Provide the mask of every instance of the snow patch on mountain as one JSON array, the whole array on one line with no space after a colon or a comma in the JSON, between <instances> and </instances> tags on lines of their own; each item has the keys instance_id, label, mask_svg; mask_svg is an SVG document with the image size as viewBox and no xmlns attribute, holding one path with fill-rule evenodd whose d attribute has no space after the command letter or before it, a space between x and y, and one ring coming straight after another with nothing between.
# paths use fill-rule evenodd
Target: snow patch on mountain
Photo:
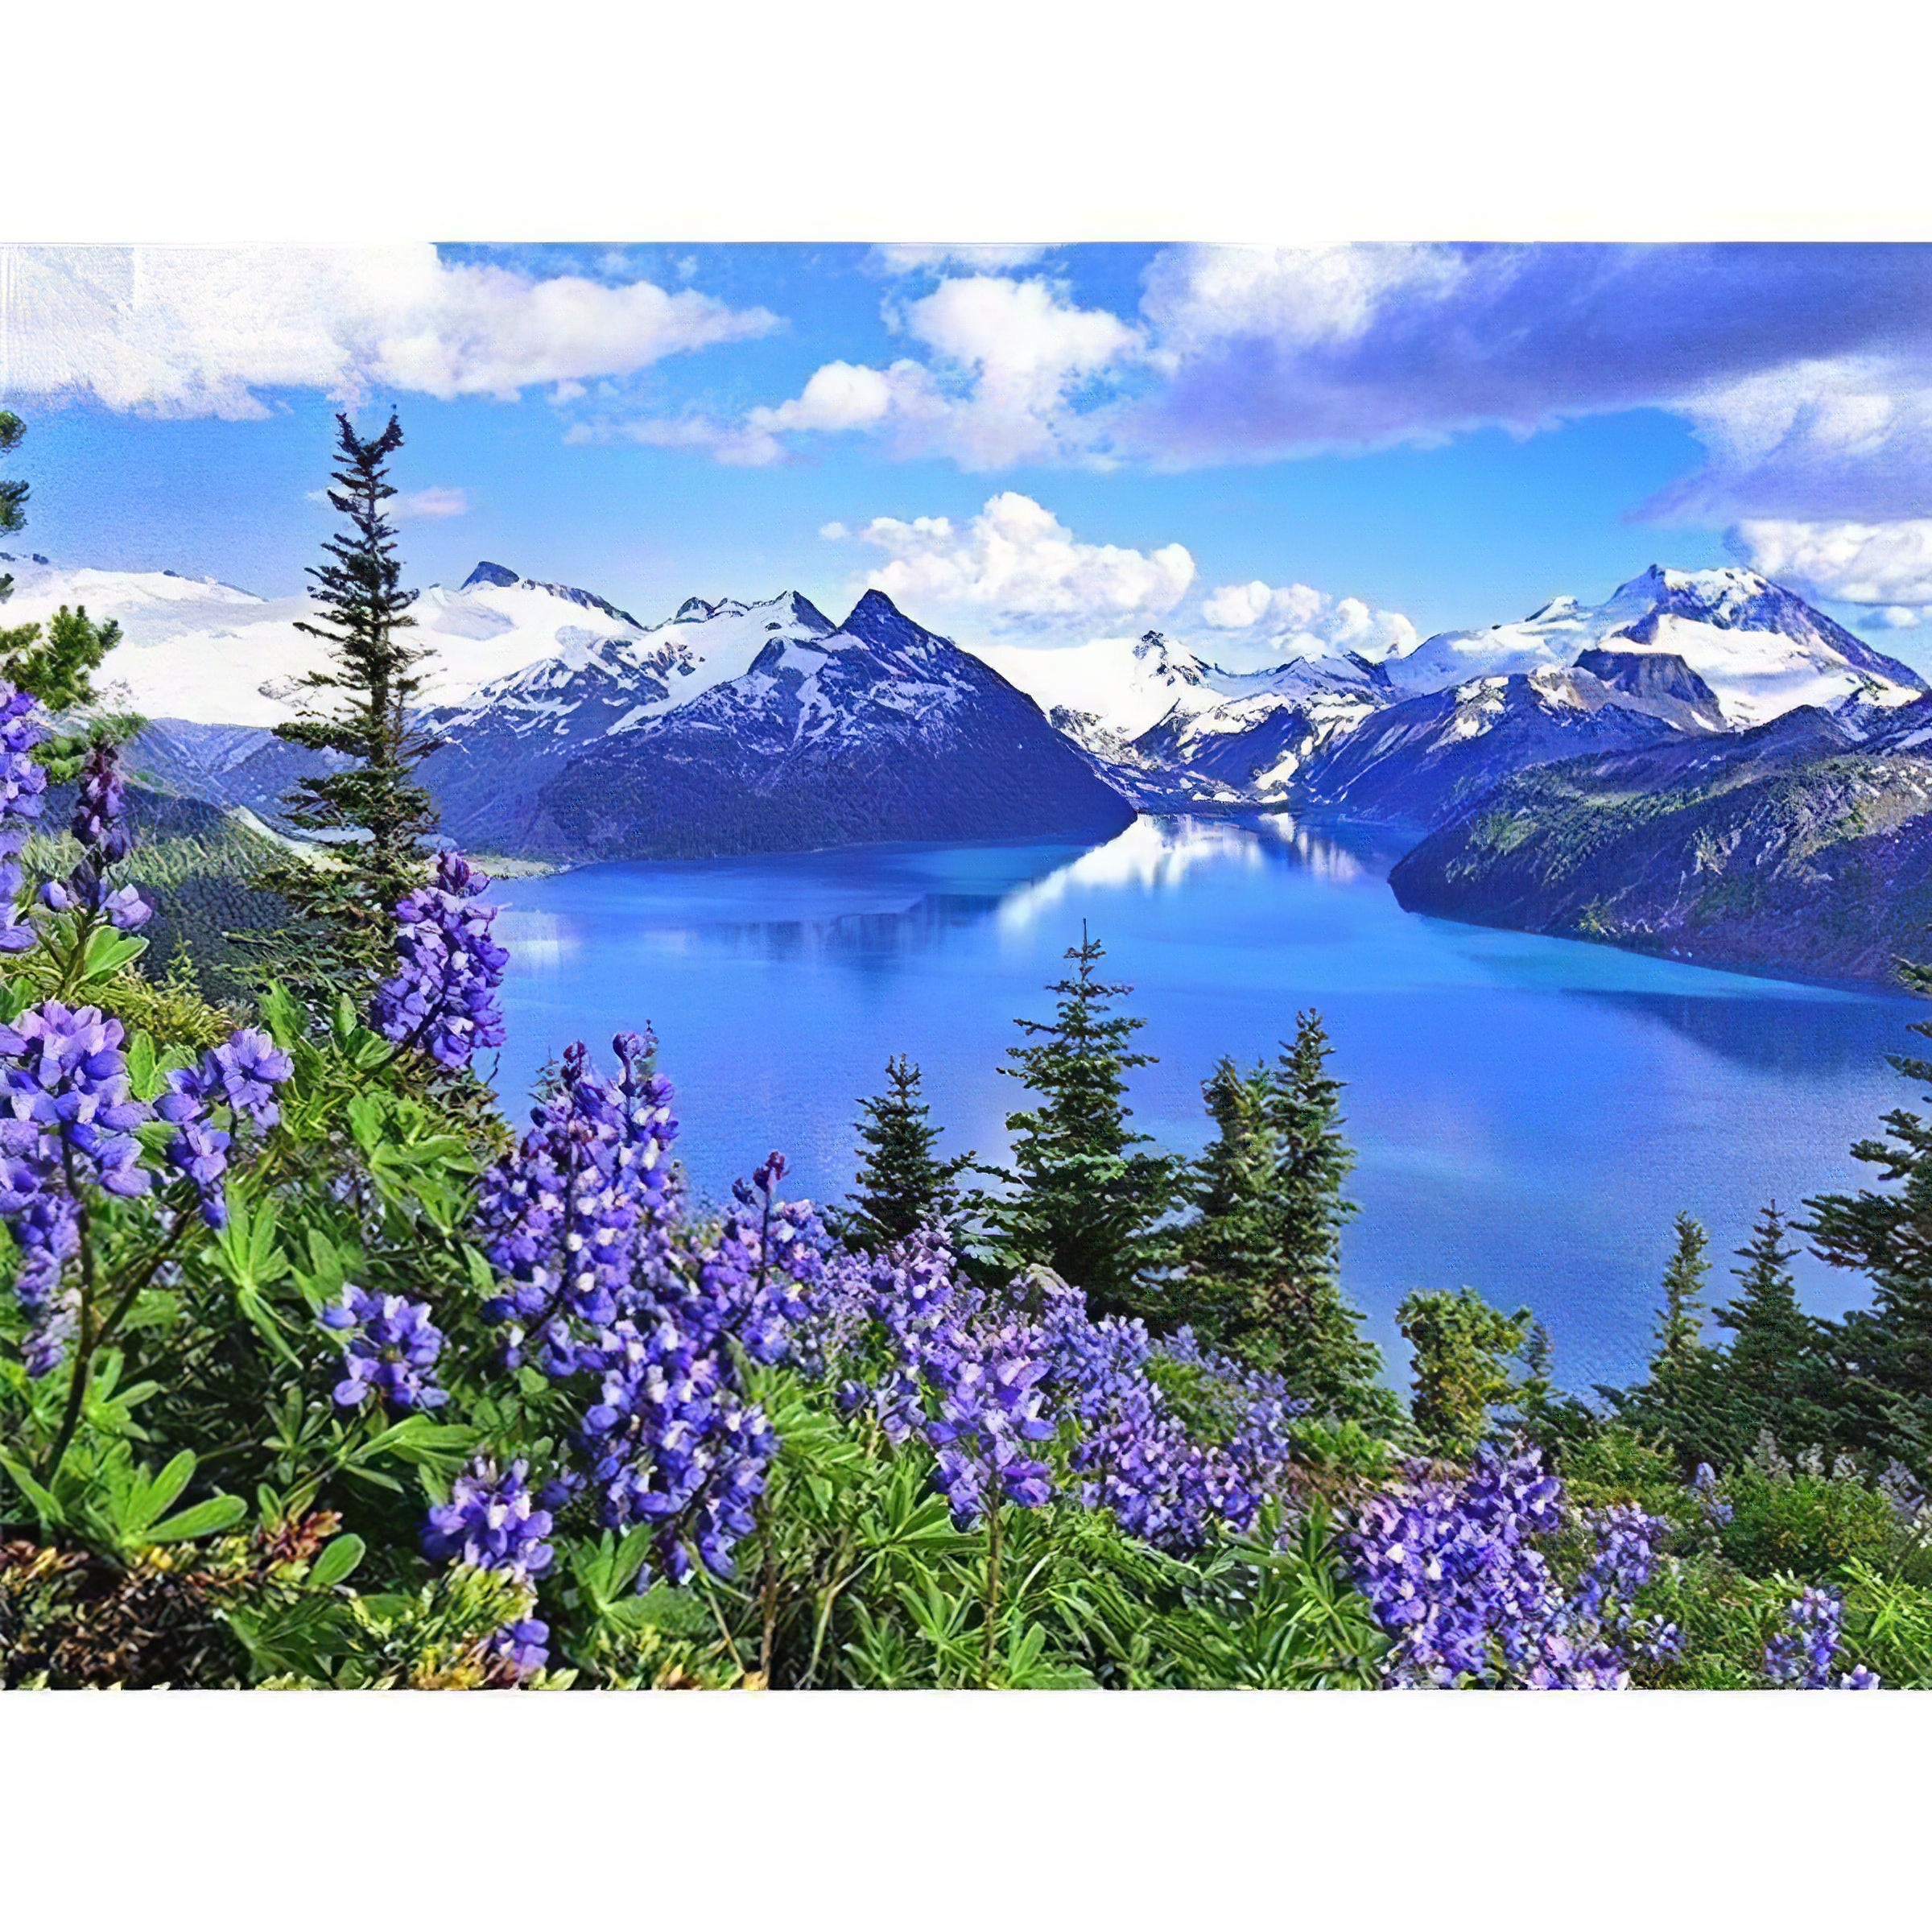
<instances>
[{"instance_id":1,"label":"snow patch on mountain","mask_svg":"<svg viewBox=\"0 0 1932 1932\"><path fill-rule=\"evenodd\" d=\"M1926 689L1923 679L1909 667L1880 653L1788 591L1748 570L1732 568L1692 572L1653 567L1597 606L1585 607L1572 597L1557 597L1520 622L1435 635L1383 667L1397 690L1411 696L1460 687L1472 679L1571 670L1586 653L1606 648L1620 654L1653 653L1677 658L1713 693L1726 724L1748 729L1803 704L1829 708L1855 698L1883 703L1907 702Z\"/></svg>"}]
</instances>

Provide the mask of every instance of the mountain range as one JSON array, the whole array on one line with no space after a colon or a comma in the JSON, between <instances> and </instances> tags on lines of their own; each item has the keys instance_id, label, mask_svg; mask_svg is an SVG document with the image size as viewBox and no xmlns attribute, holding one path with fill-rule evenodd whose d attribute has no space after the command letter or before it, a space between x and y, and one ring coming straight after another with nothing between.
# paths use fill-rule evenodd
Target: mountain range
<instances>
[{"instance_id":1,"label":"mountain range","mask_svg":"<svg viewBox=\"0 0 1932 1932\"><path fill-rule=\"evenodd\" d=\"M1392 883L1416 909L1754 964L1802 960L1813 971L1880 972L1913 894L1921 819L1932 867L1932 706L1924 680L1784 588L1746 570L1646 571L1594 607L1558 597L1518 622L1436 634L1383 661L1335 652L1233 671L1155 631L1056 650L962 645L921 626L875 589L837 622L795 592L758 601L692 598L652 625L597 594L481 562L459 586L426 590L415 611L429 658L423 724L443 742L423 768L451 834L473 849L565 863L795 849L880 840L1111 836L1140 811L1319 808L1404 829L1416 843ZM163 572L65 572L38 557L14 560L14 621L75 601L122 624L113 698L151 720L132 755L137 770L161 788L275 819L282 793L316 760L274 737L320 647L291 627L305 605Z\"/></svg>"}]
</instances>

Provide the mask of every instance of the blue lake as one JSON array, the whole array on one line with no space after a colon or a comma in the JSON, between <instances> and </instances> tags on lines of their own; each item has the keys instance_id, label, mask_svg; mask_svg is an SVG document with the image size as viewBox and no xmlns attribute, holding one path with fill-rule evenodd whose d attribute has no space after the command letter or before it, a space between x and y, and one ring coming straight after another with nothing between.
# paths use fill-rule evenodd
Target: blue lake
<instances>
[{"instance_id":1,"label":"blue lake","mask_svg":"<svg viewBox=\"0 0 1932 1932\"><path fill-rule=\"evenodd\" d=\"M1319 1007L1332 1037L1359 1164L1350 1188L1362 1208L1344 1239L1346 1284L1397 1364L1393 1309L1412 1287L1472 1286L1504 1308L1530 1303L1555 1336L1558 1380L1573 1388L1630 1377L1644 1360L1674 1214L1687 1208L1711 1228L1722 1299L1729 1259L1767 1198L1785 1208L1860 1178L1847 1146L1914 1092L1884 1064L1925 1008L1897 996L1711 972L1586 944L1468 927L1403 913L1385 882L1398 848L1373 832L1265 816L1247 820L1142 819L1110 843L883 847L741 860L609 865L498 885L498 933L512 952L498 1087L514 1109L543 1063L579 1037L605 1056L613 1031L650 1022L679 1095L682 1156L698 1191L717 1199L771 1147L789 1154L797 1192L835 1198L850 1183L856 1100L878 1089L890 1053L917 1059L949 1146L998 1156L1020 1088L997 1072L1019 1015L1046 1018L1062 955L1088 920L1160 1062L1133 1081L1136 1121L1166 1146L1193 1152L1208 1136L1199 1088L1219 1055L1271 1055L1302 1006ZM1862 1284L1805 1259L1799 1276L1810 1307L1832 1314L1862 1298Z\"/></svg>"}]
</instances>

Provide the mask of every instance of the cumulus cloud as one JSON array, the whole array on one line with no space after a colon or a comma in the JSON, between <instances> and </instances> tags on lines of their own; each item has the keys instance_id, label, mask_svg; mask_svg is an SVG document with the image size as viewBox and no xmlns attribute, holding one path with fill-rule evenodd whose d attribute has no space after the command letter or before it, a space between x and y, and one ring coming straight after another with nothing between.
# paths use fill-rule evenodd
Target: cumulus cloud
<instances>
[{"instance_id":1,"label":"cumulus cloud","mask_svg":"<svg viewBox=\"0 0 1932 1932\"><path fill-rule=\"evenodd\" d=\"M418 490L399 492L387 506L391 517L398 522L454 518L467 514L469 508L466 491L460 487L431 486Z\"/></svg>"},{"instance_id":2,"label":"cumulus cloud","mask_svg":"<svg viewBox=\"0 0 1932 1932\"><path fill-rule=\"evenodd\" d=\"M960 524L943 516L905 520L882 516L852 530L836 523L821 533L835 539L861 542L884 553L885 559L866 571L863 581L914 609L939 609L1000 629L1071 633L1117 631L1162 617L1179 605L1195 580L1195 559L1184 547L1174 543L1149 551L1082 541L1038 502L1015 491L990 497L978 514Z\"/></svg>"},{"instance_id":3,"label":"cumulus cloud","mask_svg":"<svg viewBox=\"0 0 1932 1932\"><path fill-rule=\"evenodd\" d=\"M1375 661L1411 649L1418 640L1415 627L1403 613L1377 609L1356 597L1336 597L1301 583L1275 588L1259 580L1220 587L1203 601L1202 620L1216 630L1241 634L1242 642L1278 658L1305 658L1353 651Z\"/></svg>"},{"instance_id":4,"label":"cumulus cloud","mask_svg":"<svg viewBox=\"0 0 1932 1932\"><path fill-rule=\"evenodd\" d=\"M526 387L628 376L669 356L766 332L778 320L762 308L738 310L692 289L669 292L649 282L601 283L574 274L541 277L492 263L444 261L428 246L371 249L0 249L0 390L19 395L81 394L115 410L243 418L266 414L260 391L309 387L352 402L377 390L511 398Z\"/></svg>"},{"instance_id":5,"label":"cumulus cloud","mask_svg":"<svg viewBox=\"0 0 1932 1932\"><path fill-rule=\"evenodd\" d=\"M945 278L919 299L887 304L888 320L926 355L899 358L884 369L837 361L819 368L795 398L754 408L729 429L714 425L709 444L723 460L773 462L789 453L788 437L856 432L879 434L898 456L949 457L967 470L988 470L1022 462L1099 457L1104 452L1094 391L1108 390L1141 355L1143 333L1105 309L1082 309L1047 280L982 274Z\"/></svg>"},{"instance_id":6,"label":"cumulus cloud","mask_svg":"<svg viewBox=\"0 0 1932 1932\"><path fill-rule=\"evenodd\" d=\"M1881 524L1746 518L1732 532L1732 545L1757 571L1828 600L1879 607L1880 623L1897 628L1917 621L1917 614L1901 607L1932 605L1932 519L1916 518Z\"/></svg>"},{"instance_id":7,"label":"cumulus cloud","mask_svg":"<svg viewBox=\"0 0 1932 1932\"><path fill-rule=\"evenodd\" d=\"M881 245L873 250L873 259L887 275L901 275L964 268L972 272L993 273L1028 266L1048 252L1043 245L951 244L947 245Z\"/></svg>"}]
</instances>

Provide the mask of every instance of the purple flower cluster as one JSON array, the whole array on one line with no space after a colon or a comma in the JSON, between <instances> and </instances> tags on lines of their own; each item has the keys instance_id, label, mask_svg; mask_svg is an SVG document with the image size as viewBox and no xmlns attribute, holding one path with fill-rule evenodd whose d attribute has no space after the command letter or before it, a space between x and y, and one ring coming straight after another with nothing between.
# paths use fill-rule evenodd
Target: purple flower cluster
<instances>
[{"instance_id":1,"label":"purple flower cluster","mask_svg":"<svg viewBox=\"0 0 1932 1932\"><path fill-rule=\"evenodd\" d=\"M32 925L20 918L17 901L23 881L18 856L32 824L40 817L46 782L44 770L33 760L33 752L49 735L33 697L0 679L0 954L30 949L38 939Z\"/></svg>"},{"instance_id":2,"label":"purple flower cluster","mask_svg":"<svg viewBox=\"0 0 1932 1932\"><path fill-rule=\"evenodd\" d=\"M105 879L109 869L127 856L132 840L125 822L125 787L118 770L118 753L111 744L95 746L82 775L70 829L85 850L65 881L48 881L41 887L41 902L56 914L76 910L91 916L105 917L117 929L132 931L148 922L154 909L131 885L110 890Z\"/></svg>"},{"instance_id":3,"label":"purple flower cluster","mask_svg":"<svg viewBox=\"0 0 1932 1932\"><path fill-rule=\"evenodd\" d=\"M1555 1537L1571 1521L1561 1485L1533 1448L1511 1453L1485 1449L1464 1480L1435 1480L1418 1464L1408 1486L1367 1504L1350 1541L1357 1584L1396 1642L1384 1666L1388 1681L1401 1686L1621 1689L1629 1682L1620 1640L1633 1630L1630 1600L1650 1578L1666 1524L1627 1505L1587 1517L1596 1550L1572 1595L1564 1596L1538 1542ZM1670 1627L1643 1626L1637 1640L1654 1655L1669 1650L1676 1638Z\"/></svg>"},{"instance_id":4,"label":"purple flower cluster","mask_svg":"<svg viewBox=\"0 0 1932 1932\"><path fill-rule=\"evenodd\" d=\"M729 1574L733 1546L749 1530L775 1440L764 1415L742 1393L733 1352L770 1364L787 1353L793 1329L821 1297L826 1241L809 1204L777 1199L785 1162L774 1154L703 1245L678 1229L680 1195L667 1154L677 1133L669 1084L654 1071L650 1037L625 1033L613 1041L620 1071L611 1080L596 1074L580 1043L567 1051L555 1090L534 1110L532 1132L485 1179L483 1198L490 1259L506 1285L483 1309L486 1319L507 1323L510 1362L530 1354L548 1376L584 1391L577 1446L583 1462L564 1482L594 1485L601 1518L613 1528L641 1521L656 1525L653 1573L682 1579L696 1558L716 1573Z\"/></svg>"},{"instance_id":5,"label":"purple flower cluster","mask_svg":"<svg viewBox=\"0 0 1932 1932\"><path fill-rule=\"evenodd\" d=\"M773 1194L783 1164L775 1158L758 1170L763 1197L757 1213L728 1214L712 1242L693 1256L667 1246L668 1265L649 1257L622 1297L618 1319L577 1348L576 1368L597 1378L597 1398L584 1414L582 1439L605 1521L615 1526L641 1521L661 1525L653 1550L657 1568L676 1581L690 1573L689 1549L715 1574L730 1574L732 1546L753 1526L753 1508L778 1442L760 1408L744 1398L732 1357L734 1346L756 1362L773 1364L786 1356L791 1328L816 1307L822 1290L825 1238L809 1203L778 1202Z\"/></svg>"},{"instance_id":6,"label":"purple flower cluster","mask_svg":"<svg viewBox=\"0 0 1932 1932\"><path fill-rule=\"evenodd\" d=\"M433 1561L462 1561L480 1569L502 1571L526 1582L545 1573L553 1563L555 1552L547 1540L553 1521L549 1512L537 1506L527 1484L528 1464L518 1459L500 1476L494 1462L480 1457L468 1472L454 1479L450 1502L431 1509L423 1539L425 1554Z\"/></svg>"},{"instance_id":7,"label":"purple flower cluster","mask_svg":"<svg viewBox=\"0 0 1932 1932\"><path fill-rule=\"evenodd\" d=\"M533 1128L514 1153L485 1175L481 1215L491 1233L489 1258L508 1285L483 1311L487 1319L512 1323L512 1360L518 1359L525 1331L540 1331L562 1373L575 1366L573 1323L601 1327L614 1321L639 1264L640 1247L663 1250L678 1201L667 1153L678 1133L670 1084L652 1067L653 1038L624 1032L613 1041L620 1070L613 1080L597 1075L580 1042L566 1050L555 1090L532 1111Z\"/></svg>"},{"instance_id":8,"label":"purple flower cluster","mask_svg":"<svg viewBox=\"0 0 1932 1932\"><path fill-rule=\"evenodd\" d=\"M1707 1528L1715 1532L1730 1523L1734 1513L1733 1506L1719 1495L1715 1471L1708 1463L1699 1463L1690 1485Z\"/></svg>"},{"instance_id":9,"label":"purple flower cluster","mask_svg":"<svg viewBox=\"0 0 1932 1932\"><path fill-rule=\"evenodd\" d=\"M373 1392L390 1408L407 1411L438 1407L449 1398L432 1378L444 1338L430 1319L430 1305L392 1294L374 1294L352 1285L345 1288L341 1302L324 1310L319 1318L323 1325L345 1335L342 1380L333 1390L333 1400L342 1408L358 1407Z\"/></svg>"},{"instance_id":10,"label":"purple flower cluster","mask_svg":"<svg viewBox=\"0 0 1932 1932\"><path fill-rule=\"evenodd\" d=\"M200 1067L175 1070L168 1075L168 1090L155 1104L155 1113L178 1129L166 1150L167 1162L196 1186L204 1221L216 1230L226 1224L227 1212L222 1184L234 1135L213 1125L211 1108L224 1105L229 1109L231 1129L240 1132L245 1122L266 1131L281 1118L275 1090L293 1073L293 1060L260 1030L244 1028L204 1055Z\"/></svg>"},{"instance_id":11,"label":"purple flower cluster","mask_svg":"<svg viewBox=\"0 0 1932 1932\"><path fill-rule=\"evenodd\" d=\"M23 1354L31 1374L43 1377L63 1360L76 1322L77 1287L64 1281L66 1266L79 1249L78 1206L72 1188L87 1185L124 1198L147 1192L152 1178L138 1163L139 1146L132 1132L149 1113L129 1092L120 1023L89 1006L75 1011L50 1000L0 1028L0 1210L23 1255L14 1290L31 1323Z\"/></svg>"},{"instance_id":12,"label":"purple flower cluster","mask_svg":"<svg viewBox=\"0 0 1932 1932\"><path fill-rule=\"evenodd\" d=\"M895 1445L919 1435L936 1451L935 1480L962 1525L978 1519L994 1497L1036 1507L1052 1495L1052 1473L1038 1447L1066 1433L1067 1467L1084 1504L1107 1509L1130 1534L1173 1550L1198 1546L1216 1523L1248 1528L1266 1497L1286 1487L1288 1426L1301 1407L1278 1381L1202 1354L1189 1336L1157 1345L1140 1322L1091 1319L1082 1292L1048 1276L1023 1278L1004 1302L959 1282L943 1237L923 1230L883 1253L840 1257L814 1348L844 1373L840 1399L848 1410L869 1410ZM1152 1373L1158 1356L1171 1351L1220 1385L1232 1414L1228 1441L1196 1443ZM1040 1304L1036 1316L1020 1312L1030 1298Z\"/></svg>"},{"instance_id":13,"label":"purple flower cluster","mask_svg":"<svg viewBox=\"0 0 1932 1932\"><path fill-rule=\"evenodd\" d=\"M549 1625L539 1619L525 1618L506 1625L494 1633L485 1645L485 1657L513 1687L543 1670L548 1662Z\"/></svg>"},{"instance_id":14,"label":"purple flower cluster","mask_svg":"<svg viewBox=\"0 0 1932 1932\"><path fill-rule=\"evenodd\" d=\"M1826 1588L1808 1587L1787 1606L1788 1629L1777 1635L1766 1647L1763 1662L1765 1674L1774 1682L1800 1689L1871 1689L1879 1687L1879 1676L1861 1664L1847 1674L1835 1670L1842 1648L1843 1600L1837 1593Z\"/></svg>"},{"instance_id":15,"label":"purple flower cluster","mask_svg":"<svg viewBox=\"0 0 1932 1932\"><path fill-rule=\"evenodd\" d=\"M454 1070L467 1067L477 1048L502 1046L505 1036L496 996L509 956L489 935L498 907L473 902L491 881L453 849L439 852L433 882L405 896L395 906L397 972L377 990L373 1015L377 1029L390 1040L421 1046L440 1064Z\"/></svg>"}]
</instances>

